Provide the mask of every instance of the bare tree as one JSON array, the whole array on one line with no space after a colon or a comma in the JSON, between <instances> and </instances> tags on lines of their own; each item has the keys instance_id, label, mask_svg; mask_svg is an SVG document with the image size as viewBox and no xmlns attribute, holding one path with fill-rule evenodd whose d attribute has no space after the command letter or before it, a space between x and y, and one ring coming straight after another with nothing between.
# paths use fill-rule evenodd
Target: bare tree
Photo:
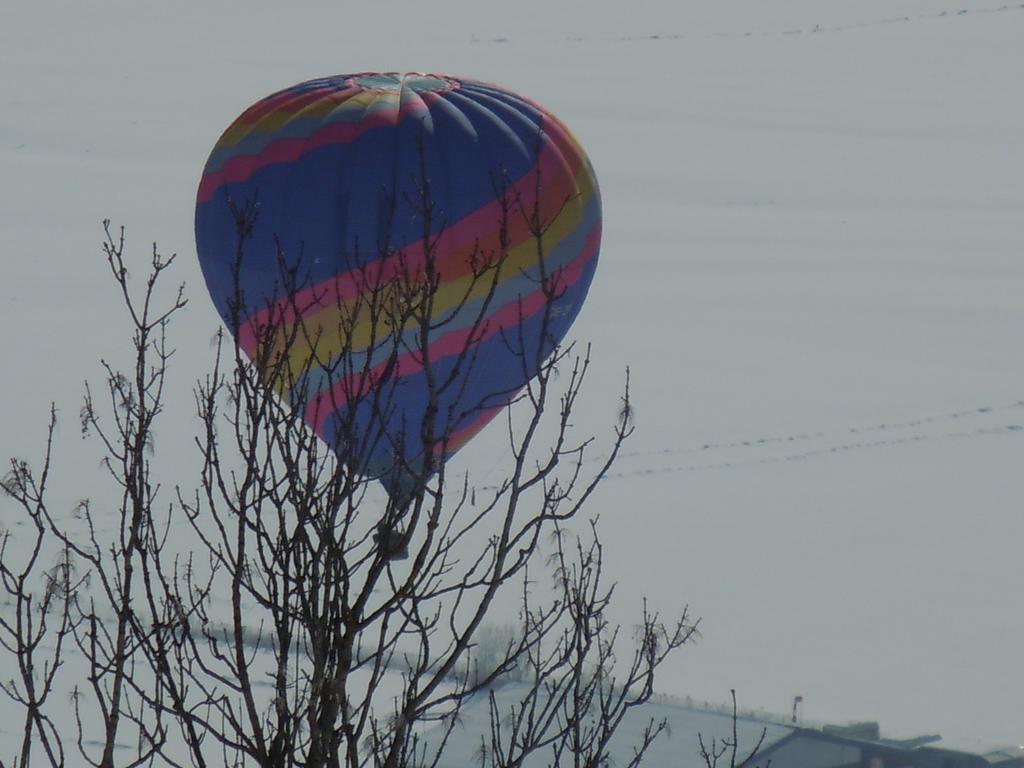
<instances>
[{"instance_id":1,"label":"bare tree","mask_svg":"<svg viewBox=\"0 0 1024 768\"><path fill-rule=\"evenodd\" d=\"M55 679L64 657L64 647L81 621L73 606L74 597L85 578L78 575L71 551L66 547L51 568L45 568L44 562L48 525L44 501L50 472L56 412L51 410L42 468L37 475L24 460L11 459L9 471L2 481L2 489L14 499L31 525L31 535L21 533L16 537L9 529L0 532L0 583L11 610L0 614L0 646L16 666L16 676L0 682L0 687L8 697L22 706L24 717L20 750L11 763L14 768L30 766L34 744L52 766L64 765L65 755L61 730L47 711L48 701L55 692Z\"/></svg>"},{"instance_id":2,"label":"bare tree","mask_svg":"<svg viewBox=\"0 0 1024 768\"><path fill-rule=\"evenodd\" d=\"M756 761L767 737L767 727L763 728L755 743L741 748L738 727L739 719L735 689L731 689L731 734L721 738L714 737L707 743L702 735L698 734L700 754L706 768L716 768L720 765L732 768L753 768L757 765ZM761 768L769 768L771 764L770 758Z\"/></svg>"},{"instance_id":3,"label":"bare tree","mask_svg":"<svg viewBox=\"0 0 1024 768\"><path fill-rule=\"evenodd\" d=\"M567 547L561 529L556 527L556 582L560 596L546 613L533 607L528 593L524 593L522 611L528 622L548 623L557 628L548 647L533 647L526 650L527 688L511 705L500 706L495 692L489 692L490 733L481 734L480 765L500 768L522 765L536 753L550 765L583 767L606 766L611 739L627 714L649 700L653 693L654 672L668 654L692 638L698 627L685 613L667 627L644 603L641 621L635 628L635 646L628 664L616 664L615 651L620 628L610 626L606 614L613 591L601 584L603 549L593 526L588 542L578 537ZM645 724L626 766L638 766L650 744L667 728L667 721L650 719Z\"/></svg>"},{"instance_id":4,"label":"bare tree","mask_svg":"<svg viewBox=\"0 0 1024 768\"><path fill-rule=\"evenodd\" d=\"M439 763L466 701L495 687L512 670L528 685L512 712L500 712L492 697L492 725L481 753L487 766L519 766L534 755L560 765L595 766L606 763L610 740L627 712L650 698L657 667L695 631L686 614L666 624L645 606L629 652L620 663L615 650L627 641L606 617L612 590L601 583L603 551L593 525L581 539L569 530L632 431L628 377L605 447L577 432L572 416L590 366L590 350L559 345L551 332L552 315L565 287L563 271L548 264L546 238L554 220L518 198L500 168L492 178L503 219L497 245L470 253L465 293L452 308L438 309L440 218L425 171L416 180L416 212L423 229L422 258L379 244L387 270L364 265L352 255L348 274L358 287L355 299L336 300L327 322L305 311L330 299L312 284L302 254L278 246L279 283L272 297L245 296L240 278L259 208L254 200L226 200L236 221L235 296L211 372L196 387L201 469L197 484L179 480L174 498L158 504L160 485L154 478L153 428L163 409L168 359L167 326L185 304L180 290L162 310L155 307L156 285L172 260L154 254L141 298L132 293L123 256L123 238L107 232L106 255L132 324L136 367L128 377L106 365L105 410L87 389L81 425L102 442L109 474L120 491L117 536L102 542L89 503L80 506L86 533L74 533L50 516L28 469L18 463L5 488L37 522L37 541L48 536L86 568L90 591L66 580L59 638L73 637L88 666L89 711L75 699L79 752L94 765L431 766ZM477 358L480 339L495 332L490 312L510 251L507 232L515 218L527 228L539 265L532 278L543 299L537 333L514 324L497 332L522 367L524 382L473 401L464 384L484 364ZM485 488L450 470L450 442L458 425L497 407L504 407L511 459L501 482ZM53 751L60 730L42 713L52 682L35 689L32 666L15 692L28 710L22 764L27 765L31 738ZM426 405L421 418L394 433L402 395L395 373L409 359L424 372ZM519 594L519 610L504 644L479 653L480 633L506 593ZM464 322L457 353L439 366L435 340L456 315ZM316 407L329 408L332 450L295 416ZM29 610L31 587L4 555L4 585ZM393 450L383 496L369 467L382 446ZM8 648L19 660L32 657L32 633L14 628ZM102 745L94 755L82 736L93 717L102 725ZM634 766L665 724L650 722L634 752ZM243 331L256 335L247 355L239 341ZM190 547L169 532L189 528ZM555 577L549 589L536 580L546 571Z\"/></svg>"},{"instance_id":5,"label":"bare tree","mask_svg":"<svg viewBox=\"0 0 1024 768\"><path fill-rule=\"evenodd\" d=\"M40 611L44 617L60 596L60 625L51 633L52 657L39 701L33 701L28 669L22 671L27 700L25 706L35 720L41 745L62 744L61 731L39 713L66 653L65 644L71 638L88 667L83 679L75 681L71 696L78 755L90 765L111 768L116 764L144 764L157 754L165 739L161 708L146 705L138 689L154 679L139 667L139 645L152 632L150 614L133 603L142 595L140 580L148 574L150 556L160 557L163 544L155 527L154 505L158 490L151 479L153 424L163 408L165 380L170 353L165 334L170 319L186 305L181 285L167 308L155 308L155 287L174 259L161 256L154 245L148 276L140 299L132 295L124 253L124 232L115 235L105 221L103 252L128 314L132 334L134 369L126 376L104 360L106 409L101 409L88 385L79 420L83 434L96 434L103 448L102 464L116 491L115 509L103 509L103 519L114 521L115 534L108 538L101 536L90 500L84 497L76 506L75 515L84 525L70 525L51 512L46 493L57 412L52 410L45 458L38 479L27 463L13 461L4 488L32 521L36 529L35 547L27 568L31 571L48 535L59 548L62 557L49 578ZM33 596L22 572L21 579L5 578L5 585L26 617L11 632L19 657L27 657L43 639L48 627L40 621L33 636L26 619ZM130 728L138 749L130 761L115 761L115 749ZM27 765L31 747L26 733L20 764ZM65 757L46 749L52 764L62 766ZM0 572L9 575L5 548Z\"/></svg>"}]
</instances>

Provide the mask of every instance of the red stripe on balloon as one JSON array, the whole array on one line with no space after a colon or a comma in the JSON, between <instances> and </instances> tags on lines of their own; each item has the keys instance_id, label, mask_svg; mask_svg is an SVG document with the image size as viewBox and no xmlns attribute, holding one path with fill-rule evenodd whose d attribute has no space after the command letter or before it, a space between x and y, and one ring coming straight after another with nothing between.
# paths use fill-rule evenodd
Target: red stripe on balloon
<instances>
[{"instance_id":1,"label":"red stripe on balloon","mask_svg":"<svg viewBox=\"0 0 1024 768\"><path fill-rule=\"evenodd\" d=\"M273 318L275 325L288 325L298 322L299 316L315 313L317 307L323 309L338 306L355 298L366 287L382 286L399 277L422 273L426 266L423 243L421 239L403 249L402 257L375 261L359 269L335 276L254 313L239 331L239 342L244 349L255 349L262 332ZM436 266L445 281L455 280L470 273L472 266L468 257L476 247L485 253L499 248L500 220L507 215L501 209L502 201L496 200L466 215L460 221L444 230L435 248L445 254ZM550 177L563 183L541 184L541 194L562 204L566 196L575 189L575 177L584 161L578 153L566 158L546 145L540 156L540 178ZM536 172L531 170L513 184L507 197L529 213L534 208L537 189ZM510 211L507 217L509 249L533 237L526 216ZM567 159L572 159L571 175L567 175L562 164Z\"/></svg>"},{"instance_id":2,"label":"red stripe on balloon","mask_svg":"<svg viewBox=\"0 0 1024 768\"><path fill-rule=\"evenodd\" d=\"M239 126L255 124L273 112L284 114L296 114L318 101L324 100L335 101L340 104L363 90L355 85L339 91L337 84L325 84L324 86L304 92L297 92L293 89L282 91L254 104L239 116L229 130L235 129Z\"/></svg>"},{"instance_id":3,"label":"red stripe on balloon","mask_svg":"<svg viewBox=\"0 0 1024 768\"><path fill-rule=\"evenodd\" d=\"M497 406L481 409L476 417L467 425L453 432L448 438L446 444L439 445L437 453L444 449L448 455L452 455L471 439L489 423L496 413L506 407L506 403Z\"/></svg>"},{"instance_id":4,"label":"red stripe on balloon","mask_svg":"<svg viewBox=\"0 0 1024 768\"><path fill-rule=\"evenodd\" d=\"M456 329L430 343L430 354L437 360L463 353L491 338L506 328L513 327L532 317L543 309L548 300L543 290L538 290L504 306L486 319L482 334L480 326ZM341 379L328 389L315 395L305 409L304 419L321 435L328 419L352 397L364 396L381 380L391 361L387 361L376 366L368 373ZM600 240L600 225L596 225L588 234L584 247L575 259L556 273L556 287L568 288L577 282L587 264L596 254ZM423 365L412 352L398 357L389 379L396 380L423 370Z\"/></svg>"},{"instance_id":5,"label":"red stripe on balloon","mask_svg":"<svg viewBox=\"0 0 1024 768\"><path fill-rule=\"evenodd\" d=\"M294 138L282 139L271 143L258 154L235 156L225 162L219 171L203 176L197 195L197 204L209 202L220 188L227 184L247 181L257 170L270 165L294 162L310 150L329 145L350 143L366 132L375 128L394 125L395 117L393 112L386 111L370 115L357 122L331 123L317 130L307 138Z\"/></svg>"}]
</instances>

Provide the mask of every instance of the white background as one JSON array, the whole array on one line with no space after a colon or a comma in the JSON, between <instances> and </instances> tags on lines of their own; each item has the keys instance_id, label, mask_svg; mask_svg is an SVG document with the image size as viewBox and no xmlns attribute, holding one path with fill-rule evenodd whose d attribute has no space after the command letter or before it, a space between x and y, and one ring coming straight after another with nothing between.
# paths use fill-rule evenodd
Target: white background
<instances>
[{"instance_id":1,"label":"white background","mask_svg":"<svg viewBox=\"0 0 1024 768\"><path fill-rule=\"evenodd\" d=\"M577 423L607 437L627 364L632 370L637 430L624 458L589 509L599 517L621 622L634 621L641 595L669 614L686 604L703 619L700 644L679 653L660 679L661 691L720 702L736 687L742 705L786 712L798 693L813 720L879 719L890 736L941 732L949 742L974 749L1024 739L1024 585L1022 487L1024 404L1024 217L1024 6L916 0L635 0L631 2L341 2L56 3L15 1L5 6L0 48L0 455L39 456L49 401L61 407L56 497L68 509L102 479L94 459L78 438L77 416L83 380L101 381L100 356L123 364L129 354L115 292L98 251L103 217L127 226L132 262L143 275L152 241L181 256L173 278L186 282L192 302L176 330L168 417L157 429L163 473L180 483L191 465L191 383L207 366L217 318L205 294L193 246L192 215L198 175L217 136L248 103L312 76L368 70L448 72L501 83L546 104L568 123L589 151L602 185L606 219L600 267L574 337L594 344L595 366ZM460 460L492 472L501 458L500 427L486 431Z\"/></svg>"}]
</instances>

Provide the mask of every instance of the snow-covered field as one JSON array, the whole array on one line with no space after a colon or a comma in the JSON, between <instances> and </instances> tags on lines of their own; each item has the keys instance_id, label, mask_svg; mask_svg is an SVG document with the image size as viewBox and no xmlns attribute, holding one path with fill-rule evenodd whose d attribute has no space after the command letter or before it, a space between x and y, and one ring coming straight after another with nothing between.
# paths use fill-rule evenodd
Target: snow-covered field
<instances>
[{"instance_id":1,"label":"snow-covered field","mask_svg":"<svg viewBox=\"0 0 1024 768\"><path fill-rule=\"evenodd\" d=\"M0 25L0 353L3 364L0 455L38 456L50 400L61 406L57 493L68 508L97 482L100 471L77 435L82 380L100 378L99 358L127 359L117 298L98 253L102 218L124 225L141 274L152 241L181 256L176 275L187 283L192 304L176 330L170 417L157 429L162 454L190 466L191 382L208 364L217 318L205 295L192 241L193 194L209 149L225 126L248 104L271 91L318 75L375 69L448 72L503 83L548 105L572 127L590 154L602 184L606 218L602 261L574 337L593 342L596 364L579 420L600 434L613 421L624 367L631 366L638 428L627 454L590 508L599 515L622 623L632 622L641 595L669 613L686 603L703 618L701 643L679 654L659 682L665 692L720 701L735 687L743 705L786 711L798 693L811 720L879 719L893 736L940 732L949 743L975 748L1023 739L1024 635L1024 428L1024 98L1024 5L943 0L639 0L635 2L469 2L281 3L15 2ZM486 433L459 460L490 473L501 456L500 427Z\"/></svg>"}]
</instances>

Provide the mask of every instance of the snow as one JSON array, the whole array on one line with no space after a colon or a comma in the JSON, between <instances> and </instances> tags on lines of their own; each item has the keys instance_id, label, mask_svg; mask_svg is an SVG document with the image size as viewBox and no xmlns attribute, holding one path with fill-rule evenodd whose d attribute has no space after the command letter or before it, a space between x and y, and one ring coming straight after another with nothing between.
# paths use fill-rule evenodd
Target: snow
<instances>
[{"instance_id":1,"label":"snow","mask_svg":"<svg viewBox=\"0 0 1024 768\"><path fill-rule=\"evenodd\" d=\"M191 383L209 363L216 316L205 298L192 242L192 211L198 174L218 133L250 102L283 86L319 75L371 69L441 71L493 80L529 94L561 115L588 148L602 185L607 219L600 268L574 336L594 343L595 365L578 423L603 436L612 423L625 367L630 365L638 434L589 510L600 517L621 622L632 623L642 594L668 614L687 603L703 619L701 643L678 654L658 683L663 691L718 701L736 687L741 704L785 711L798 693L813 720L879 720L891 735L942 732L946 743L972 748L1019 741L1024 517L1020 511L1024 413L1023 302L1024 102L1019 98L1024 6L919 0L608 2L433 3L301 4L220 2L203 8L116 0L95 7L65 2L12 4L0 30L0 222L3 387L0 455L39 456L49 401L61 408L56 496L65 509L95 488L101 476L92 447L77 438L82 380L100 381L99 359L128 360L117 297L98 253L102 218L128 227L129 248L142 274L152 240L181 255L175 278L186 281L192 302L175 332L174 385L157 439L178 464L166 472L180 476L191 466ZM459 460L490 475L503 457L499 426Z\"/></svg>"},{"instance_id":2,"label":"snow","mask_svg":"<svg viewBox=\"0 0 1024 768\"><path fill-rule=\"evenodd\" d=\"M641 735L648 725L665 723L664 729L646 751L643 766L702 765L701 742L708 751L722 749L724 741L734 738L731 710L715 711L680 702L652 701L640 708L630 709L624 716L620 727L610 741L608 751L611 765L629 765L641 740ZM481 695L470 700L460 711L454 726L442 722L423 734L428 754L447 736L447 748L437 768L459 768L480 763L481 736L490 737L491 714L487 695ZM737 754L740 762L759 745L765 750L792 732L790 727L740 714L736 721ZM494 707L503 728L508 729L519 713L518 704L529 695L529 686L510 682L491 693ZM525 761L526 766L546 766L552 764L550 750L540 750ZM542 707L546 700L541 697L537 705ZM731 757L731 750L722 763Z\"/></svg>"}]
</instances>

